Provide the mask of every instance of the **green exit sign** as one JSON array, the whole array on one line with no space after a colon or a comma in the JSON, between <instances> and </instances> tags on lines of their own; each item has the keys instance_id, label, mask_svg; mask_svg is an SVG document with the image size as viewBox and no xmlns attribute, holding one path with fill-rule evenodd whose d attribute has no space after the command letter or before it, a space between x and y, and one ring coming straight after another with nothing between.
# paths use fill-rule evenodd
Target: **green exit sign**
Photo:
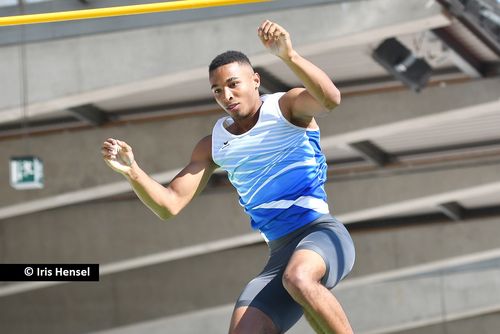
<instances>
[{"instance_id":1,"label":"green exit sign","mask_svg":"<svg viewBox=\"0 0 500 334\"><path fill-rule=\"evenodd\" d=\"M24 156L22 157L12 157L10 160L10 182L12 187L16 189L39 189L43 188L43 163L41 159L35 156Z\"/></svg>"}]
</instances>

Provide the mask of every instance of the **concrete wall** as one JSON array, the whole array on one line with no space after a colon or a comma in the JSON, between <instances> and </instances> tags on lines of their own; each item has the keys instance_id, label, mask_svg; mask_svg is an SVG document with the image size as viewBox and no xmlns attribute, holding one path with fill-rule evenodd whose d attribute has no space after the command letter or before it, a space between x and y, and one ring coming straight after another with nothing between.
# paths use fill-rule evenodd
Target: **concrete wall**
<instances>
[{"instance_id":1,"label":"concrete wall","mask_svg":"<svg viewBox=\"0 0 500 334\"><path fill-rule=\"evenodd\" d=\"M434 325L420 328L397 332L397 334L445 334L449 333L464 334L470 333L485 334L493 334L495 329L500 328L500 312L491 312L493 313L485 314L480 316L461 319L459 320L449 321Z\"/></svg>"},{"instance_id":2,"label":"concrete wall","mask_svg":"<svg viewBox=\"0 0 500 334\"><path fill-rule=\"evenodd\" d=\"M14 155L33 154L38 155L44 160L46 185L44 189L22 192L6 187L0 191L0 208L12 204L92 187L118 181L122 179L110 171L100 158L100 148L102 141L109 137L122 138L132 145L138 161L147 172L152 173L181 168L188 162L192 149L198 140L210 133L216 119L224 114L221 110L220 114L198 117L86 130L68 133L61 133L31 138L2 141L0 148L0 156L7 158ZM322 131L322 142L326 144L333 138L376 127L382 125L390 126L404 120L413 120L417 123L421 116L434 116L439 117L442 113L469 106L475 103L486 103L498 100L498 89L500 82L497 78L478 82L473 82L441 88L437 87L430 88L420 95L405 91L387 93L382 96L377 94L345 98L339 108L332 114L319 120ZM8 180L8 168L0 168L0 179ZM346 143L337 141L338 146ZM357 140L369 139L361 137Z\"/></svg>"},{"instance_id":3,"label":"concrete wall","mask_svg":"<svg viewBox=\"0 0 500 334\"><path fill-rule=\"evenodd\" d=\"M0 330L4 333L31 333L36 327L39 332L62 333L80 333L105 329L215 307L232 303L248 280L260 271L266 259L267 251L265 244L257 245L228 250L103 276L99 283L71 283L29 291L0 298ZM497 217L456 223L441 223L376 231L354 231L353 236L357 249L357 257L355 269L346 282L389 270L405 268L492 249L497 246L496 236L499 232L500 225ZM444 290L439 273L420 276L403 276L398 279L344 288L340 287L337 293L360 330L368 330L411 322L414 315L423 321L430 321L439 315L439 294ZM451 273L445 284L450 291L447 296L449 312L455 313L472 308L496 305L498 296L493 292L499 275L494 271L489 274L466 272L461 276ZM85 244L95 246L86 248L87 260L95 260L99 254L107 254L122 248L127 256L125 243L131 247L130 253L139 244L159 243L161 236L156 240L143 232L135 232L136 239L122 238L118 226L114 233L98 233L82 238L81 244L68 245L57 254L54 250L47 258L54 262L75 261ZM17 250L22 253L29 247L34 251L31 256L21 257L18 262L32 260L39 249L35 246L18 243ZM34 233L50 247L57 243L56 227L52 236ZM202 234L207 232L193 228L189 235ZM219 319L218 333L227 320ZM193 321L192 326L202 326L204 321ZM170 246L168 238L164 243L166 248ZM468 291L474 291L473 295L468 295ZM93 319L86 322L80 319Z\"/></svg>"}]
</instances>

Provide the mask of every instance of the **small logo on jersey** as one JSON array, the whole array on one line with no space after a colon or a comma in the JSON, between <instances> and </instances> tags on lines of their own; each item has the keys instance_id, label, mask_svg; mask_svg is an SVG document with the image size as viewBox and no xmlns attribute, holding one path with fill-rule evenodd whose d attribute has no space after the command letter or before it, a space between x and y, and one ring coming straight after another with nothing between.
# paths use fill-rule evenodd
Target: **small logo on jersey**
<instances>
[{"instance_id":1,"label":"small logo on jersey","mask_svg":"<svg viewBox=\"0 0 500 334\"><path fill-rule=\"evenodd\" d=\"M221 146L221 150L229 146L230 142L229 144L229 141L225 141L227 142L224 142L222 148Z\"/></svg>"}]
</instances>

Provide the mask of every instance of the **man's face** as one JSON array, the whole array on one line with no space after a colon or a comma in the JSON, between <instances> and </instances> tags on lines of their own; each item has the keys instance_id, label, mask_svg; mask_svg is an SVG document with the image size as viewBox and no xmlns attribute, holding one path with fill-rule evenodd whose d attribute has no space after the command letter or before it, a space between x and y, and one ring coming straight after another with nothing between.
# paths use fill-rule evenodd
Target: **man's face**
<instances>
[{"instance_id":1,"label":"man's face","mask_svg":"<svg viewBox=\"0 0 500 334\"><path fill-rule=\"evenodd\" d=\"M218 104L232 117L236 119L243 119L251 115L258 107L260 102L258 89L260 82L259 74L253 72L253 70L250 66L234 62L219 67L210 73L209 78L213 95Z\"/></svg>"}]
</instances>

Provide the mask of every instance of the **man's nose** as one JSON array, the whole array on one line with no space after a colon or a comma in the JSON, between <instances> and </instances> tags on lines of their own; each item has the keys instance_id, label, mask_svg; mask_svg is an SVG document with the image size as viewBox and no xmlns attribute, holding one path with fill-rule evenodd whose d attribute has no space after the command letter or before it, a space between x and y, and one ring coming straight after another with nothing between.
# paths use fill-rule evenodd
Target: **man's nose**
<instances>
[{"instance_id":1,"label":"man's nose","mask_svg":"<svg viewBox=\"0 0 500 334\"><path fill-rule=\"evenodd\" d=\"M224 89L224 97L226 101L229 101L233 99L233 94L230 88L226 87Z\"/></svg>"}]
</instances>

